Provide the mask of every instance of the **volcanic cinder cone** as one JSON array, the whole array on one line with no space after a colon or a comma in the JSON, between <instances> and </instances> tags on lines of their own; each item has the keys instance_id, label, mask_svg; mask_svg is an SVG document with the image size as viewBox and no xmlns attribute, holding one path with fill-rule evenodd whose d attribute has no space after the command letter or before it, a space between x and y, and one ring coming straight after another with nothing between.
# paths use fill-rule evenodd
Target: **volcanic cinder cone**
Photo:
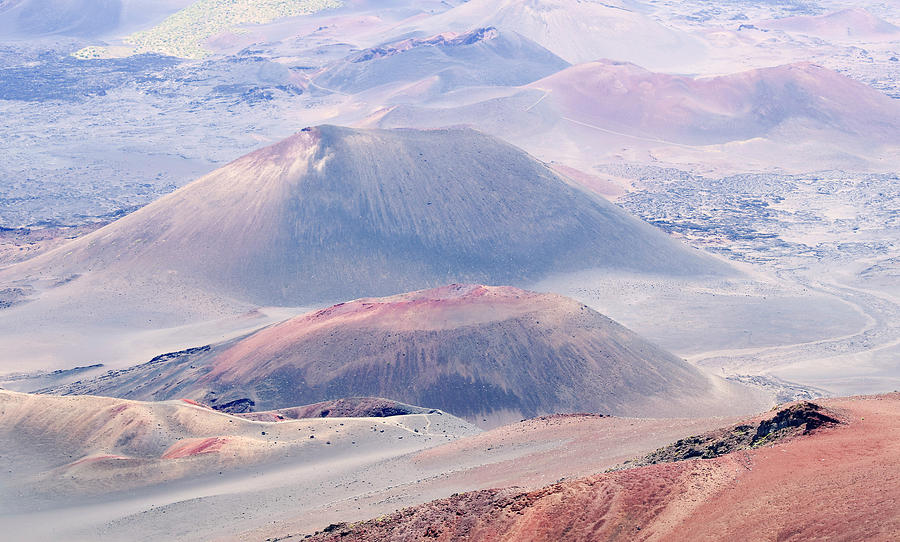
<instances>
[{"instance_id":1,"label":"volcanic cinder cone","mask_svg":"<svg viewBox=\"0 0 900 542\"><path fill-rule=\"evenodd\" d=\"M577 301L554 294L541 294L510 287L454 285L382 298L361 299L303 315L238 339L180 355L175 354L111 375L50 391L57 393L85 393L154 400L187 397L222 408L232 403L264 410L354 396L377 396L439 409L485 425L543 414L562 412L596 412L623 415L684 415L708 412L713 408L728 411L721 392L697 369Z\"/></svg>"},{"instance_id":2,"label":"volcanic cinder cone","mask_svg":"<svg viewBox=\"0 0 900 542\"><path fill-rule=\"evenodd\" d=\"M76 291L116 292L152 305L154 311L176 311L195 292L264 305L295 305L389 294L457 282L525 285L554 273L595 268L665 275L709 274L727 271L726 265L681 244L597 196L585 192L517 148L472 130L365 130L325 126L307 129L277 144L254 152L111 224L55 250L0 273L0 279L77 278L66 285ZM110 303L121 304L121 297L111 296Z\"/></svg>"}]
</instances>

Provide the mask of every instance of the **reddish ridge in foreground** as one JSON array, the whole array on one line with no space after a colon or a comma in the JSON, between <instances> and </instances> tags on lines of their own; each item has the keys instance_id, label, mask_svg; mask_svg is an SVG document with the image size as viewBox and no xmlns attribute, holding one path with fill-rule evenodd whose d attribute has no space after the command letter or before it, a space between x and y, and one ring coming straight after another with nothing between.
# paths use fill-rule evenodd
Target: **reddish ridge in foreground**
<instances>
[{"instance_id":1,"label":"reddish ridge in foreground","mask_svg":"<svg viewBox=\"0 0 900 542\"><path fill-rule=\"evenodd\" d=\"M896 506L900 495L900 394L827 400L820 402L846 423L820 428L769 446L743 450L711 459L664 463L559 483L534 491L503 489L467 493L404 510L378 519L353 525L334 524L313 536L313 540L371 541L454 540L480 541L547 540L587 541L608 540L895 540L900 539L900 515Z\"/></svg>"}]
</instances>

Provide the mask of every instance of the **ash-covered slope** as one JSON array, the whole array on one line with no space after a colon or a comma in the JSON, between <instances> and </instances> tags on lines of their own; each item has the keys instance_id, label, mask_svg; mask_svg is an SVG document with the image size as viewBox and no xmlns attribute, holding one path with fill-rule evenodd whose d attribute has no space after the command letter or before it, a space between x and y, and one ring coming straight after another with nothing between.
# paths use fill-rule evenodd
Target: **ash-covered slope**
<instances>
[{"instance_id":1,"label":"ash-covered slope","mask_svg":"<svg viewBox=\"0 0 900 542\"><path fill-rule=\"evenodd\" d=\"M624 415L684 415L715 411L720 414L730 410L707 377L696 369L579 302L553 294L540 294L511 287L455 285L378 299L362 299L303 315L239 339L179 356L173 356L84 382L49 390L54 393L110 395L120 397L159 400L184 396L216 406L252 401L261 410L352 396L377 396L440 409L471 420L490 424L555 412L597 412Z\"/></svg>"},{"instance_id":2,"label":"ash-covered slope","mask_svg":"<svg viewBox=\"0 0 900 542\"><path fill-rule=\"evenodd\" d=\"M435 92L445 92L464 86L520 86L537 80L570 66L567 62L535 43L512 32L500 32L491 26L462 33L446 32L426 38L409 38L366 49L328 67L313 79L317 86L349 93L356 93L390 83L412 83L427 78L434 78L433 85Z\"/></svg>"},{"instance_id":3,"label":"ash-covered slope","mask_svg":"<svg viewBox=\"0 0 900 542\"><path fill-rule=\"evenodd\" d=\"M0 281L67 280L66 288L81 295L110 291L148 304L154 311L189 310L195 292L262 305L294 305L388 294L454 282L525 284L553 273L592 268L667 275L726 273L725 265L684 246L604 200L575 187L521 150L473 130L359 130L325 125L303 131L275 145L256 151L101 229L15 267L0 271Z\"/></svg>"}]
</instances>

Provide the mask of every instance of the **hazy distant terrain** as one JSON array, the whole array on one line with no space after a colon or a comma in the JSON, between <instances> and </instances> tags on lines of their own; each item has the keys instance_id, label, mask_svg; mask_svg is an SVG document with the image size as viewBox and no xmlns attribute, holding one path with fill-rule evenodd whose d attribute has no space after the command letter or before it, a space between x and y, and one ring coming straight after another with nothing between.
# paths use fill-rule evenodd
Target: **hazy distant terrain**
<instances>
[{"instance_id":1,"label":"hazy distant terrain","mask_svg":"<svg viewBox=\"0 0 900 542\"><path fill-rule=\"evenodd\" d=\"M305 126L327 121L359 122L386 106L404 105L464 105L492 97L488 89L502 90L504 96L529 81L485 79L477 74L508 70L531 74L535 81L548 73L522 71L522 63L535 64L533 49L541 45L515 24L447 12L440 16L459 23L457 28L442 28L423 15L449 10L451 3L392 4L357 3L293 19L293 25L257 25L236 48L226 47L227 54L196 60L140 55L123 59L78 60L68 55L90 41L55 34L28 40L6 40L0 55L0 111L8 121L0 129L0 148L3 152L0 225L10 227L41 223L74 224L139 206L248 151L287 136ZM873 32L856 31L846 36L804 34L804 24L789 30L764 28L764 22L780 17L822 16L840 10L838 2L759 3L731 2L703 3L675 2L654 5L625 4L620 9L597 4L585 8L612 17L617 13L631 13L690 36L707 51L691 69L678 69L678 75L717 75L810 60L896 97L900 72L896 39L876 20ZM580 152L595 153L612 142L624 159L652 160L742 173L779 166L756 151L750 160L732 163L740 150L721 149L732 162L708 152L706 167L699 162L703 149L681 155L675 148L660 156L637 140L598 134L584 128L575 134L590 146L579 152L556 136L525 148L543 159L570 160L576 168L591 167ZM427 42L403 54L426 55L413 63L419 75L373 93L366 90L385 81L373 72L349 90L328 83L365 50L398 41L390 29L418 13L417 23L403 23L401 39L414 36ZM474 53L480 44L428 45L428 37L446 31L464 32L494 24L503 40L516 39L526 44L488 62ZM778 157L795 173L820 169L822 160L795 153ZM829 28L848 28L867 23L850 14L826 19ZM672 48L625 33L619 41L635 40L650 54ZM840 167L885 168L856 158L841 161L831 157ZM895 18L888 5L874 4L868 8L872 17ZM641 60L619 57L601 48L587 59ZM442 86L426 76L443 70L454 86ZM472 122L473 116L456 117L437 117L446 125ZM78 135L88 125L94 135L87 146ZM475 4L460 11L466 15L490 9ZM518 109L527 109L542 96L524 99ZM446 93L462 84L478 91ZM504 121L516 126L521 122L503 111ZM446 72L447 60L455 57L457 66ZM536 124L534 115L522 119L530 128ZM0 12L0 20L11 17L15 10ZM521 144L522 135L509 133ZM515 10L513 1L504 10Z\"/></svg>"},{"instance_id":2,"label":"hazy distant terrain","mask_svg":"<svg viewBox=\"0 0 900 542\"><path fill-rule=\"evenodd\" d=\"M153 203L70 244L0 272L0 277L19 283L50 281L66 290L121 295L150 304L154 313L189 311L174 292L198 290L261 305L298 306L439 285L457 280L520 285L558 273L596 268L669 276L729 274L727 265L674 241L598 196L572 183L516 148L473 130L367 130L324 126L307 129L279 143L250 154ZM113 283L128 283L116 293Z\"/></svg>"}]
</instances>

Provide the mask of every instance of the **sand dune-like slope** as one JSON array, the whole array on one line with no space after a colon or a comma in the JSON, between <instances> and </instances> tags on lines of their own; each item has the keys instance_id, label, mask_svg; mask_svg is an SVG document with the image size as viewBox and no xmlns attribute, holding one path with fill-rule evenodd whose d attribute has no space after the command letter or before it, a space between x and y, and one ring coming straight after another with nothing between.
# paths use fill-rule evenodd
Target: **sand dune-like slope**
<instances>
[{"instance_id":1,"label":"sand dune-like slope","mask_svg":"<svg viewBox=\"0 0 900 542\"><path fill-rule=\"evenodd\" d=\"M545 47L568 62L579 63L605 58L629 61L656 68L674 69L696 61L705 54L705 45L688 34L661 24L655 20L632 9L625 2L586 0L579 1L563 0L472 0L421 22L416 26L427 31L439 32L448 30L465 31L478 27L493 26L503 31L515 32Z\"/></svg>"},{"instance_id":2,"label":"sand dune-like slope","mask_svg":"<svg viewBox=\"0 0 900 542\"><path fill-rule=\"evenodd\" d=\"M81 296L80 307L107 304L119 308L124 298L132 301L133 312L196 312L194 298L209 297L260 304L294 306L392 293L454 282L521 284L553 273L592 267L667 275L727 273L725 265L688 248L596 196L579 189L519 149L473 130L363 130L323 126L303 131L275 145L256 151L109 225L50 252L0 272L0 281L66 280L63 296Z\"/></svg>"},{"instance_id":3,"label":"sand dune-like slope","mask_svg":"<svg viewBox=\"0 0 900 542\"><path fill-rule=\"evenodd\" d=\"M665 463L555 484L537 491L498 490L470 493L404 511L361 524L332 526L327 533L320 533L312 540L474 540L738 540L742 539L781 540L839 539L844 540L895 540L900 534L900 518L896 507L900 487L900 394L832 400L822 402L846 424L819 428L806 435L802 432L772 445L737 451L712 459Z\"/></svg>"},{"instance_id":4,"label":"sand dune-like slope","mask_svg":"<svg viewBox=\"0 0 900 542\"><path fill-rule=\"evenodd\" d=\"M579 302L554 294L540 294L511 287L455 285L383 298L365 298L300 316L240 339L52 390L56 393L94 394L152 400L187 397L223 408L236 404L244 411L251 401L257 409L271 409L349 396L377 396L437 408L485 425L556 412L596 412L620 415L689 415L712 411L733 412L730 392L750 394L746 390L718 388L706 375ZM746 407L749 411L762 404L752 401Z\"/></svg>"},{"instance_id":5,"label":"sand dune-like slope","mask_svg":"<svg viewBox=\"0 0 900 542\"><path fill-rule=\"evenodd\" d=\"M334 522L371 517L462 491L516 485L536 488L560 478L588 475L650 451L669 442L732 422L720 419L627 419L593 415L557 415L527 420L483 433L444 412L365 418L286 419L276 422L252 421L179 400L151 403L88 396L66 397L0 392L0 529L13 539L46 540L239 540L266 539L273 528L282 533L312 532Z\"/></svg>"},{"instance_id":6,"label":"sand dune-like slope","mask_svg":"<svg viewBox=\"0 0 900 542\"><path fill-rule=\"evenodd\" d=\"M504 426L408 455L406 464L395 469L404 471L410 481L342 501L335 501L274 517L270 524L245 532L233 532L221 538L222 542L285 537L303 538L307 534L341 522L352 522L394 512L416 502L422 502L478 488L498 488L514 486L533 490L562 479L571 479L596 474L676 440L736 422L737 418L658 419L644 418L623 418L586 414L543 416Z\"/></svg>"},{"instance_id":7,"label":"sand dune-like slope","mask_svg":"<svg viewBox=\"0 0 900 542\"><path fill-rule=\"evenodd\" d=\"M434 93L441 93L467 86L520 86L537 80L570 66L567 62L533 42L513 32L501 32L488 26L463 33L446 32L425 38L411 38L390 42L355 53L343 61L330 65L313 79L315 86L347 93L355 93L391 83L414 83L426 78L434 78L431 86Z\"/></svg>"},{"instance_id":8,"label":"sand dune-like slope","mask_svg":"<svg viewBox=\"0 0 900 542\"><path fill-rule=\"evenodd\" d=\"M478 432L475 428L448 414L422 408L421 413L374 418L362 417L286 419L278 423L248 419L218 412L189 401L142 402L92 396L58 397L0 391L0 459L3 467L0 514L42 507L42 503L65 501L66 497L99 498L152 486L244 469L250 466L264 464L274 465L289 461L311 464L340 457L365 458L367 454L387 451L398 455Z\"/></svg>"}]
</instances>

